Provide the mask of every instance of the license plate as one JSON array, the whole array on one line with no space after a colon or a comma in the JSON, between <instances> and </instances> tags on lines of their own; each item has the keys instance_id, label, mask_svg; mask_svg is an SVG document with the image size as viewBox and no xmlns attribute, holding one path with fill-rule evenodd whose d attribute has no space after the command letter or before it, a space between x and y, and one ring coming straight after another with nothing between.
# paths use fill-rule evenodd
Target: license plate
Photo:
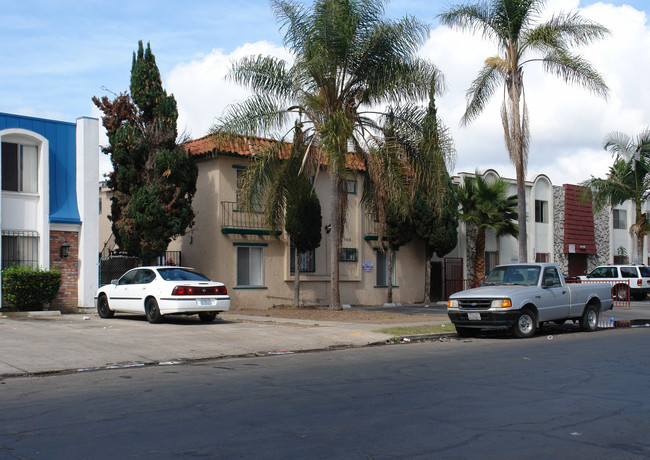
<instances>
[{"instance_id":1,"label":"license plate","mask_svg":"<svg viewBox=\"0 0 650 460\"><path fill-rule=\"evenodd\" d=\"M481 320L481 316L480 313L468 313L468 319L471 320Z\"/></svg>"},{"instance_id":2,"label":"license plate","mask_svg":"<svg viewBox=\"0 0 650 460\"><path fill-rule=\"evenodd\" d=\"M213 299L197 299L197 304L201 306L212 306L213 304Z\"/></svg>"}]
</instances>

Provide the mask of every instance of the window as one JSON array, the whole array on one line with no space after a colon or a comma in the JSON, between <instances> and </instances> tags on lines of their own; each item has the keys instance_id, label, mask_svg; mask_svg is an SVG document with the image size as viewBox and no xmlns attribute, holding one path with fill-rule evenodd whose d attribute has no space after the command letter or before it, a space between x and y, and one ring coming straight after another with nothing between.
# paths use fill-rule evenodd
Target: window
<instances>
[{"instance_id":1,"label":"window","mask_svg":"<svg viewBox=\"0 0 650 460\"><path fill-rule=\"evenodd\" d=\"M301 273L311 273L315 272L315 250L313 249L305 252L299 255L299 268ZM292 246L290 249L290 272L293 274L295 271L295 247Z\"/></svg>"},{"instance_id":2,"label":"window","mask_svg":"<svg viewBox=\"0 0 650 460\"><path fill-rule=\"evenodd\" d=\"M244 189L244 181L246 169L240 167L236 167L236 206L235 211L244 211L242 198ZM258 202L254 202L251 211L257 213L261 212L262 207Z\"/></svg>"},{"instance_id":3,"label":"window","mask_svg":"<svg viewBox=\"0 0 650 460\"><path fill-rule=\"evenodd\" d=\"M626 278L637 278L639 277L637 272L636 267L628 266L626 267L620 267L621 277Z\"/></svg>"},{"instance_id":4,"label":"window","mask_svg":"<svg viewBox=\"0 0 650 460\"><path fill-rule=\"evenodd\" d=\"M350 194L356 194L357 184L355 179L348 179L347 182L347 193Z\"/></svg>"},{"instance_id":5,"label":"window","mask_svg":"<svg viewBox=\"0 0 650 460\"><path fill-rule=\"evenodd\" d=\"M383 252L378 250L376 252L376 282L377 286L388 286L388 263L387 252ZM395 282L396 252L392 251L392 285L395 286Z\"/></svg>"},{"instance_id":6,"label":"window","mask_svg":"<svg viewBox=\"0 0 650 460\"><path fill-rule=\"evenodd\" d=\"M485 271L484 275L488 275L494 267L498 265L499 252L487 252L486 250L485 255Z\"/></svg>"},{"instance_id":7,"label":"window","mask_svg":"<svg viewBox=\"0 0 650 460\"><path fill-rule=\"evenodd\" d=\"M627 230L627 220L626 211L622 210L614 209L613 212L613 229L622 229Z\"/></svg>"},{"instance_id":8,"label":"window","mask_svg":"<svg viewBox=\"0 0 650 460\"><path fill-rule=\"evenodd\" d=\"M342 262L357 262L358 259L357 250L356 248L341 248L340 250L339 257L339 261Z\"/></svg>"},{"instance_id":9,"label":"window","mask_svg":"<svg viewBox=\"0 0 650 460\"><path fill-rule=\"evenodd\" d=\"M264 275L263 270L264 252L263 247L257 246L237 246L237 286L242 287L258 287L264 285Z\"/></svg>"},{"instance_id":10,"label":"window","mask_svg":"<svg viewBox=\"0 0 650 460\"><path fill-rule=\"evenodd\" d=\"M2 142L1 146L2 150L2 190L11 191L33 193L37 193L38 165L37 147L6 142Z\"/></svg>"},{"instance_id":11,"label":"window","mask_svg":"<svg viewBox=\"0 0 650 460\"><path fill-rule=\"evenodd\" d=\"M550 267L545 269L544 273L543 284L546 287L558 287L562 286L558 272L555 268Z\"/></svg>"},{"instance_id":12,"label":"window","mask_svg":"<svg viewBox=\"0 0 650 460\"><path fill-rule=\"evenodd\" d=\"M536 258L535 262L540 263L546 263L550 262L550 254L548 253L536 253Z\"/></svg>"},{"instance_id":13,"label":"window","mask_svg":"<svg viewBox=\"0 0 650 460\"><path fill-rule=\"evenodd\" d=\"M535 200L535 222L540 223L548 223L548 201Z\"/></svg>"},{"instance_id":14,"label":"window","mask_svg":"<svg viewBox=\"0 0 650 460\"><path fill-rule=\"evenodd\" d=\"M617 278L616 267L598 267L591 272L588 276L588 278Z\"/></svg>"},{"instance_id":15,"label":"window","mask_svg":"<svg viewBox=\"0 0 650 460\"><path fill-rule=\"evenodd\" d=\"M38 269L38 232L24 232L2 231L2 269L7 268L13 265L25 266Z\"/></svg>"}]
</instances>

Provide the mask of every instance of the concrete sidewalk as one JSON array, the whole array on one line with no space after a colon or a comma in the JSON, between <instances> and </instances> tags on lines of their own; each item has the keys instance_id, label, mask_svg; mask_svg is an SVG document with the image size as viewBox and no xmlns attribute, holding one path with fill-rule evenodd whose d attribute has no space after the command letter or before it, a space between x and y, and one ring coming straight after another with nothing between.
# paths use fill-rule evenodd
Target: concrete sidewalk
<instances>
[{"instance_id":1,"label":"concrete sidewalk","mask_svg":"<svg viewBox=\"0 0 650 460\"><path fill-rule=\"evenodd\" d=\"M161 364L235 356L278 354L346 347L359 347L375 343L384 343L392 337L372 330L411 324L364 324L333 321L315 321L266 317L244 316L233 312L220 315L222 319L210 324L201 323L194 317L170 317L166 323L151 325L142 317L121 315L111 319L101 319L95 314L47 315L18 318L0 317L0 377L39 374L61 371L79 371L95 369ZM603 313L602 319L629 320L650 320L650 300L632 303L631 309L617 309ZM437 311L425 306L387 307L396 312L411 311L418 314L426 308L431 315L431 322L416 325L448 323L443 307Z\"/></svg>"},{"instance_id":2,"label":"concrete sidewalk","mask_svg":"<svg viewBox=\"0 0 650 460\"><path fill-rule=\"evenodd\" d=\"M35 374L66 370L73 371L101 368L119 367L257 354L274 354L341 347L357 347L388 340L391 336L371 331L393 325L347 323L244 316L233 313L219 315L222 319L209 324L200 323L195 317L173 317L161 324L151 325L142 317L120 315L110 319L101 319L96 314L46 315L22 318L0 317L0 378L26 374ZM439 318L432 317L435 324Z\"/></svg>"}]
</instances>

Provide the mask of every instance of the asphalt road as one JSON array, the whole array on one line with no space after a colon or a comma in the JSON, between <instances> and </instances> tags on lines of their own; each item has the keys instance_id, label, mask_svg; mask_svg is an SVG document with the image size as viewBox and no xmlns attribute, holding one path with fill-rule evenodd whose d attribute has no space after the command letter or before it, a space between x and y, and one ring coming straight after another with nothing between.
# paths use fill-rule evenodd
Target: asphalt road
<instances>
[{"instance_id":1,"label":"asphalt road","mask_svg":"<svg viewBox=\"0 0 650 460\"><path fill-rule=\"evenodd\" d=\"M69 458L324 458L446 458L567 458L578 459L609 458L638 459L650 457L650 357L650 335L644 327L583 333L570 331L523 340L500 337L385 346L327 352L281 355L272 357L227 359L191 365L153 367L11 379L0 383L0 459Z\"/></svg>"}]
</instances>

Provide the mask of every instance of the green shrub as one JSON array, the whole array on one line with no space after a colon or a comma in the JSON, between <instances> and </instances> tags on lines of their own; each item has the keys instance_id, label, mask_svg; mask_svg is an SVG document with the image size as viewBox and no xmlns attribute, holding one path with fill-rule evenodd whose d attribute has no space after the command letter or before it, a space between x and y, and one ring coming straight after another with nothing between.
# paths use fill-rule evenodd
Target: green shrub
<instances>
[{"instance_id":1,"label":"green shrub","mask_svg":"<svg viewBox=\"0 0 650 460\"><path fill-rule=\"evenodd\" d=\"M41 310L44 304L53 301L59 290L61 282L61 273L56 270L35 270L29 267L13 266L2 270L2 284L3 296L8 309L16 311Z\"/></svg>"}]
</instances>

